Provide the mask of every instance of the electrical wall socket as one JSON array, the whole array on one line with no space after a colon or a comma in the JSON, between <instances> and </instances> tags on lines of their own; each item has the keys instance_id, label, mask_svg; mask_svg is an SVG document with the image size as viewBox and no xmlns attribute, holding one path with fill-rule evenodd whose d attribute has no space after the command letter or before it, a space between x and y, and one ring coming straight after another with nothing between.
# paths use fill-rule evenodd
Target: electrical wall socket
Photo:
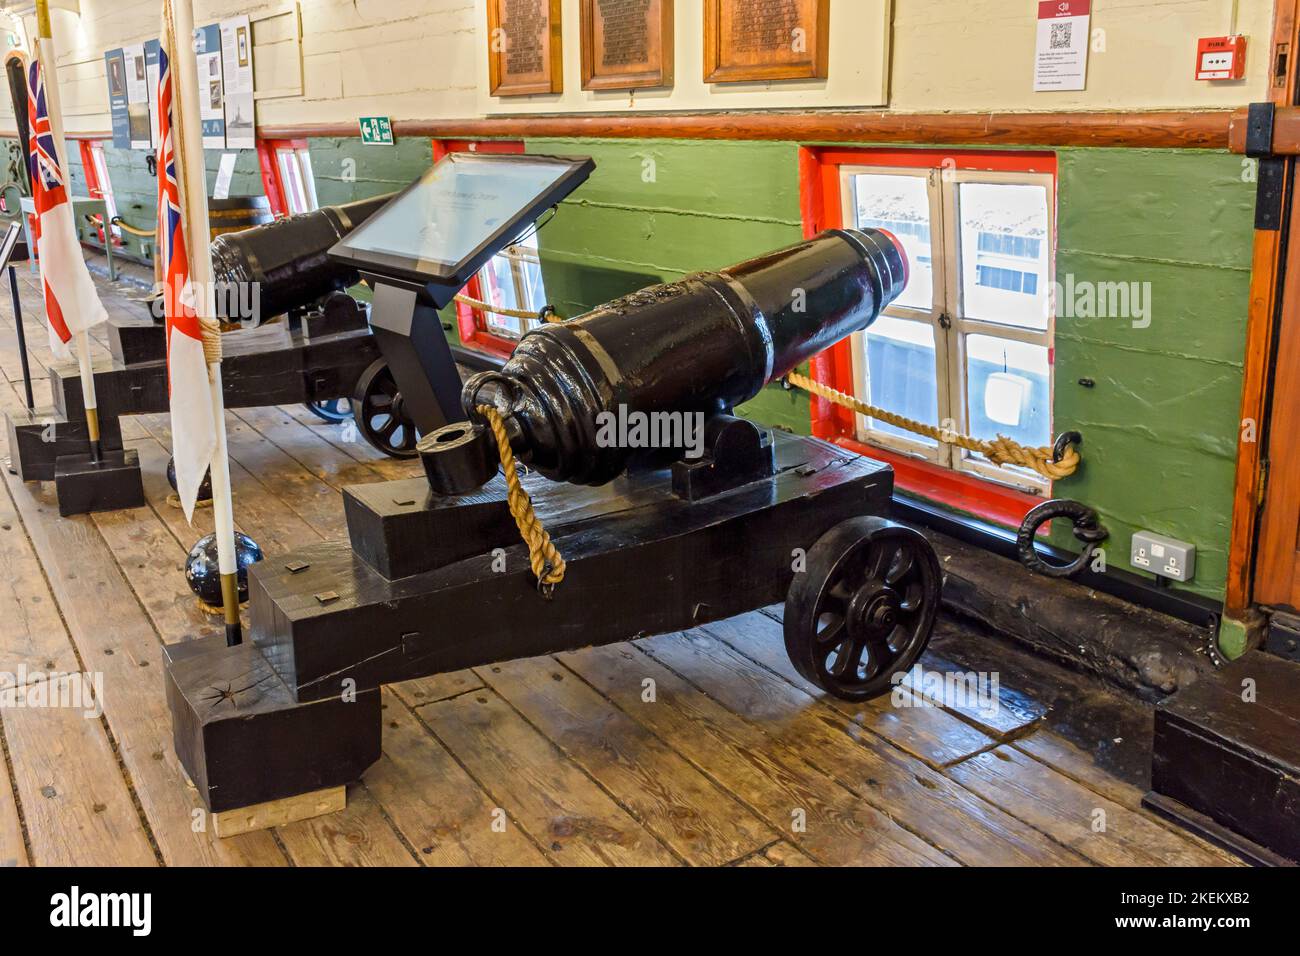
<instances>
[{"instance_id":1,"label":"electrical wall socket","mask_svg":"<svg viewBox=\"0 0 1300 956\"><path fill-rule=\"evenodd\" d=\"M1176 581L1184 582L1193 578L1195 567L1195 545L1151 532L1139 532L1132 535L1130 564L1137 568Z\"/></svg>"}]
</instances>

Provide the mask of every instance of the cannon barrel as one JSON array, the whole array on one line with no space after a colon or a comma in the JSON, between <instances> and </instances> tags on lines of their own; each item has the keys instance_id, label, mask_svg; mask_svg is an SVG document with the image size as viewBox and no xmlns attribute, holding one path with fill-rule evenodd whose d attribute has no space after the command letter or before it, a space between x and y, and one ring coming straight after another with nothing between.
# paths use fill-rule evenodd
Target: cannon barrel
<instances>
[{"instance_id":1,"label":"cannon barrel","mask_svg":"<svg viewBox=\"0 0 1300 956\"><path fill-rule=\"evenodd\" d=\"M330 206L235 233L220 236L211 243L214 282L220 287L254 286L258 291L261 315L272 316L308 305L333 291L345 290L360 280L356 271L328 259L328 250L396 195L391 193L342 205ZM232 295L217 296L218 306L223 318L246 318L225 315L227 302L248 303L249 297Z\"/></svg>"},{"instance_id":2,"label":"cannon barrel","mask_svg":"<svg viewBox=\"0 0 1300 956\"><path fill-rule=\"evenodd\" d=\"M908 262L897 240L886 231L832 230L811 239L717 272L705 272L629 295L567 322L543 326L526 333L501 371L477 374L465 384L463 399L472 418L475 404L494 404L505 416L516 456L553 480L598 486L615 479L628 467L635 451L599 442L597 422L602 413L725 413L754 397L764 387L844 337L868 327L905 288ZM457 445L451 435L436 440Z\"/></svg>"}]
</instances>

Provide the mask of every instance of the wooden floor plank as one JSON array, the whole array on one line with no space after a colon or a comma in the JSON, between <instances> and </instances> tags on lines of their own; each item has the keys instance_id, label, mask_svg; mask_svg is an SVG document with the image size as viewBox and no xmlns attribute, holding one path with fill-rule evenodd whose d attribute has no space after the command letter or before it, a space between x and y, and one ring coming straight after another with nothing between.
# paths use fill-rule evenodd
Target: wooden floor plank
<instances>
[{"instance_id":1,"label":"wooden floor plank","mask_svg":"<svg viewBox=\"0 0 1300 956\"><path fill-rule=\"evenodd\" d=\"M1114 866L1228 866L1231 861L1162 826L1145 813L1123 807L1008 745L979 755L947 769L946 774L997 805L1097 863Z\"/></svg>"},{"instance_id":2,"label":"wooden floor plank","mask_svg":"<svg viewBox=\"0 0 1300 956\"><path fill-rule=\"evenodd\" d=\"M741 715L895 821L969 865L1032 866L1084 865L1084 859L1036 830L883 741L840 712L750 661L746 681L735 681L738 664L734 649L701 630L643 642L639 648L717 700L722 707Z\"/></svg>"},{"instance_id":3,"label":"wooden floor plank","mask_svg":"<svg viewBox=\"0 0 1300 956\"><path fill-rule=\"evenodd\" d=\"M551 658L536 658L475 669L480 677L566 754L683 859L695 865L722 865L745 855L779 837L730 794L703 775L673 749L625 715Z\"/></svg>"},{"instance_id":4,"label":"wooden floor plank","mask_svg":"<svg viewBox=\"0 0 1300 956\"><path fill-rule=\"evenodd\" d=\"M269 833L256 833L222 841L194 827L197 796L189 789L172 745L171 719L164 697L161 641L91 517L60 518L52 483L23 485L13 476L5 475L9 490L45 568L70 635L88 669L104 673L104 712L165 862L172 865L252 864L283 865L286 860ZM132 525L158 520L148 508L113 513L99 518L129 537ZM171 600L164 600L163 608L176 607ZM32 827L34 852L37 831Z\"/></svg>"},{"instance_id":5,"label":"wooden floor plank","mask_svg":"<svg viewBox=\"0 0 1300 956\"><path fill-rule=\"evenodd\" d=\"M497 802L510 813L556 863L567 865L673 866L680 862L629 814L491 690L485 690L426 705L417 712L421 720Z\"/></svg>"},{"instance_id":6,"label":"wooden floor plank","mask_svg":"<svg viewBox=\"0 0 1300 956\"><path fill-rule=\"evenodd\" d=\"M384 690L383 756L364 776L365 786L386 812L398 830L420 855L421 861L432 866L546 866L549 862L509 815L508 809L497 806L391 691Z\"/></svg>"},{"instance_id":7,"label":"wooden floor plank","mask_svg":"<svg viewBox=\"0 0 1300 956\"><path fill-rule=\"evenodd\" d=\"M0 483L0 671L17 675L20 667L29 672L71 672L79 669L73 648L59 615L58 607L46 583L42 569L6 486Z\"/></svg>"},{"instance_id":8,"label":"wooden floor plank","mask_svg":"<svg viewBox=\"0 0 1300 956\"><path fill-rule=\"evenodd\" d=\"M378 803L363 785L353 784L347 788L347 807L342 811L276 828L276 834L296 866L381 866L411 867L420 865L410 850L398 837L383 815Z\"/></svg>"},{"instance_id":9,"label":"wooden floor plank","mask_svg":"<svg viewBox=\"0 0 1300 956\"><path fill-rule=\"evenodd\" d=\"M835 865L956 865L954 861L905 829L831 778L806 763L798 753L726 709L631 645L613 645L561 655L558 659L654 734L670 743L698 768L739 797L780 834L820 862ZM654 680L654 701L646 702L643 681Z\"/></svg>"},{"instance_id":10,"label":"wooden floor plank","mask_svg":"<svg viewBox=\"0 0 1300 956\"><path fill-rule=\"evenodd\" d=\"M54 695L67 694L76 682L89 689L92 679L76 673L0 691L0 716L31 841L32 863L41 866L155 866L157 861L98 714L93 698L82 697L81 706L19 706L18 695L44 690ZM90 704L90 717L82 706Z\"/></svg>"},{"instance_id":11,"label":"wooden floor plank","mask_svg":"<svg viewBox=\"0 0 1300 956\"><path fill-rule=\"evenodd\" d=\"M861 704L845 702L825 694L798 674L788 659L781 625L759 611L704 626L703 630L733 647L738 654L775 672L805 692L821 698L867 730L880 736L936 768L991 746L994 742L992 738L940 708L932 706L895 707L889 695ZM744 663L737 660L735 670L738 679L753 682ZM763 700L758 696L754 706L762 707Z\"/></svg>"},{"instance_id":12,"label":"wooden floor plank","mask_svg":"<svg viewBox=\"0 0 1300 956\"><path fill-rule=\"evenodd\" d=\"M24 867L30 865L30 860L26 849L19 807L6 761L0 760L0 867ZM0 741L4 738L2 714L0 714Z\"/></svg>"},{"instance_id":13,"label":"wooden floor plank","mask_svg":"<svg viewBox=\"0 0 1300 956\"><path fill-rule=\"evenodd\" d=\"M390 689L405 703L412 708L443 700L483 687L483 683L472 670L467 669L422 678L418 678L390 685Z\"/></svg>"},{"instance_id":14,"label":"wooden floor plank","mask_svg":"<svg viewBox=\"0 0 1300 956\"><path fill-rule=\"evenodd\" d=\"M280 498L274 486L265 484L236 462L231 461L231 476L234 520L237 528L252 537L268 556L282 554L322 540L322 535ZM189 525L165 475L170 445L170 432L165 416L142 416L140 420L154 440L153 446L144 441L134 446L140 454L146 498L186 550L213 529L212 507L200 505L195 511L193 526Z\"/></svg>"},{"instance_id":15,"label":"wooden floor plank","mask_svg":"<svg viewBox=\"0 0 1300 956\"><path fill-rule=\"evenodd\" d=\"M790 844L782 841L768 847L742 860L738 865L744 867L814 867L819 865Z\"/></svg>"},{"instance_id":16,"label":"wooden floor plank","mask_svg":"<svg viewBox=\"0 0 1300 956\"><path fill-rule=\"evenodd\" d=\"M313 414L304 406L281 405L276 409L308 428L316 435L347 455L367 464L387 480L415 477L422 473L422 467L417 459L397 459L389 457L367 442L354 427L349 427L350 423L335 424L326 422Z\"/></svg>"}]
</instances>

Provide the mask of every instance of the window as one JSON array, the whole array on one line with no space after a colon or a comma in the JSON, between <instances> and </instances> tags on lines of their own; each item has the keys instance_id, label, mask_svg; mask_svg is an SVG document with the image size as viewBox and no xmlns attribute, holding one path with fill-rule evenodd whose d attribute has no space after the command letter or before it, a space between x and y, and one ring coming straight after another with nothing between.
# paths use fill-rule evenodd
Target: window
<instances>
[{"instance_id":1,"label":"window","mask_svg":"<svg viewBox=\"0 0 1300 956\"><path fill-rule=\"evenodd\" d=\"M906 157L916 165L871 165L870 154L859 154L858 163L839 165L840 211L844 224L890 230L904 246L912 269L904 294L852 344L852 385L864 401L924 422L989 440L1001 434L1030 446L1051 445L1053 324L1050 303L1054 225L1054 181L1051 173L957 167L937 153L932 166L924 153ZM857 415L857 440L1042 495L1049 483L1028 470L999 467L976 454Z\"/></svg>"},{"instance_id":2,"label":"window","mask_svg":"<svg viewBox=\"0 0 1300 956\"><path fill-rule=\"evenodd\" d=\"M289 214L294 215L314 211L318 206L311 160L309 151L306 147L288 146L281 146L276 148L276 158Z\"/></svg>"},{"instance_id":3,"label":"window","mask_svg":"<svg viewBox=\"0 0 1300 956\"><path fill-rule=\"evenodd\" d=\"M488 303L497 308L529 312L535 316L548 304L535 233L530 229L513 244L494 256L462 290L467 298ZM506 316L457 302L458 326L463 344L473 348L508 355L523 334L540 323L541 319ZM485 152L518 155L526 150L520 141L487 141L433 140L433 161L451 152Z\"/></svg>"},{"instance_id":4,"label":"window","mask_svg":"<svg viewBox=\"0 0 1300 956\"><path fill-rule=\"evenodd\" d=\"M319 207L310 152L306 140L267 140L258 142L259 159L262 169L263 186L273 211L277 217L285 217L313 211Z\"/></svg>"},{"instance_id":5,"label":"window","mask_svg":"<svg viewBox=\"0 0 1300 956\"><path fill-rule=\"evenodd\" d=\"M119 228L111 224L118 214L102 143L98 140L80 140L80 148L83 168L90 197L104 200L110 232L116 245L121 245L121 232ZM104 237L103 225L99 223L98 230L102 242Z\"/></svg>"},{"instance_id":6,"label":"window","mask_svg":"<svg viewBox=\"0 0 1300 956\"><path fill-rule=\"evenodd\" d=\"M486 300L496 307L537 313L547 304L535 234L529 234L495 256L479 273L477 278ZM488 312L485 316L486 328L494 334L517 339L525 332L539 323L539 318L526 319Z\"/></svg>"}]
</instances>

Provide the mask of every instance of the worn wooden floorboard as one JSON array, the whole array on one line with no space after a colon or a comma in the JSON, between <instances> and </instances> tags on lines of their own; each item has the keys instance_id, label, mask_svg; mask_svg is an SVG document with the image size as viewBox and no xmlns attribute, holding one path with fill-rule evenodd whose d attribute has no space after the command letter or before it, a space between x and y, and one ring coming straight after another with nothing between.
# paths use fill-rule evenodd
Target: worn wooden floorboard
<instances>
[{"instance_id":1,"label":"worn wooden floorboard","mask_svg":"<svg viewBox=\"0 0 1300 956\"><path fill-rule=\"evenodd\" d=\"M887 740L933 767L939 767L994 745L994 739L940 708L933 706L895 706L891 694L863 704L853 704L830 697L797 674L786 653L781 625L759 611L704 626L703 630L733 647L739 656L761 664L813 696L820 698L867 730ZM734 669L738 680L753 682L757 679L746 665L738 660ZM917 704L917 700L905 692L898 696L908 704ZM761 696L754 701L760 709L765 702Z\"/></svg>"},{"instance_id":2,"label":"worn wooden floorboard","mask_svg":"<svg viewBox=\"0 0 1300 956\"><path fill-rule=\"evenodd\" d=\"M284 857L268 833L219 841L194 824L198 805L172 749L171 718L164 698L161 640L95 522L100 519L118 535L131 536L130 526L158 521L149 508L133 509L108 516L60 518L52 483L22 483L6 473L9 490L42 561L65 623L85 669L103 675L103 710L117 744L123 767L130 779L163 858L169 864L202 865L216 863L283 864ZM167 589L178 571L144 586ZM161 608L171 610L176 606L168 601Z\"/></svg>"},{"instance_id":3,"label":"worn wooden floorboard","mask_svg":"<svg viewBox=\"0 0 1300 956\"><path fill-rule=\"evenodd\" d=\"M781 836L733 795L700 772L672 748L626 715L552 658L542 657L475 669L481 678L654 834L686 862L696 865L722 865L740 858Z\"/></svg>"},{"instance_id":4,"label":"worn wooden floorboard","mask_svg":"<svg viewBox=\"0 0 1300 956\"><path fill-rule=\"evenodd\" d=\"M984 713L966 701L923 701L925 686L859 707L832 700L799 678L786 660L777 607L682 634L416 679L383 690L383 754L337 814L221 841L206 833L197 797L176 764L161 683L161 644L215 633L220 625L194 601L179 570L186 550L212 526L209 508L187 524L163 475L171 439L167 414L123 419L124 440L141 455L147 507L72 519L58 518L51 485L23 484L6 474L0 501L0 672L26 668L102 675L104 717L85 718L74 708L0 708L0 864L529 865L1057 865L1232 862L1229 857L1139 809L1140 789L1113 776L1082 749L1041 727L1042 706L1005 687L995 710ZM347 484L419 475L419 462L386 459L344 426L326 424L299 405L228 412L236 522L273 556L346 535L340 491ZM21 286L37 404L49 405L49 352L36 276L23 274ZM0 410L21 410L22 389L7 294L0 292ZM127 290L97 280L111 313L136 312ZM945 670L948 651L940 644L921 664ZM104 329L94 330L92 355L106 362ZM1093 830L1100 809L1107 828Z\"/></svg>"},{"instance_id":5,"label":"worn wooden floorboard","mask_svg":"<svg viewBox=\"0 0 1300 956\"><path fill-rule=\"evenodd\" d=\"M733 648L702 631L645 640L638 646L665 670L690 683L700 694L716 701L713 711L742 716L726 718L734 734L753 738L755 731L768 735L790 760L802 759L937 848L970 865L1082 865L1083 858L878 738L833 708L737 654ZM747 670L747 681L734 680L738 670Z\"/></svg>"},{"instance_id":6,"label":"worn wooden floorboard","mask_svg":"<svg viewBox=\"0 0 1300 956\"><path fill-rule=\"evenodd\" d=\"M555 863L571 866L595 865L676 866L680 861L642 825L493 691L482 687L476 691L420 707L418 717L499 805L510 808L511 815Z\"/></svg>"},{"instance_id":7,"label":"worn wooden floorboard","mask_svg":"<svg viewBox=\"0 0 1300 956\"><path fill-rule=\"evenodd\" d=\"M723 707L630 645L614 645L560 655L561 662L622 709L626 714L674 748L703 773L738 796L761 818L807 855L823 863L842 865L953 865L953 860L803 760L798 752Z\"/></svg>"}]
</instances>

